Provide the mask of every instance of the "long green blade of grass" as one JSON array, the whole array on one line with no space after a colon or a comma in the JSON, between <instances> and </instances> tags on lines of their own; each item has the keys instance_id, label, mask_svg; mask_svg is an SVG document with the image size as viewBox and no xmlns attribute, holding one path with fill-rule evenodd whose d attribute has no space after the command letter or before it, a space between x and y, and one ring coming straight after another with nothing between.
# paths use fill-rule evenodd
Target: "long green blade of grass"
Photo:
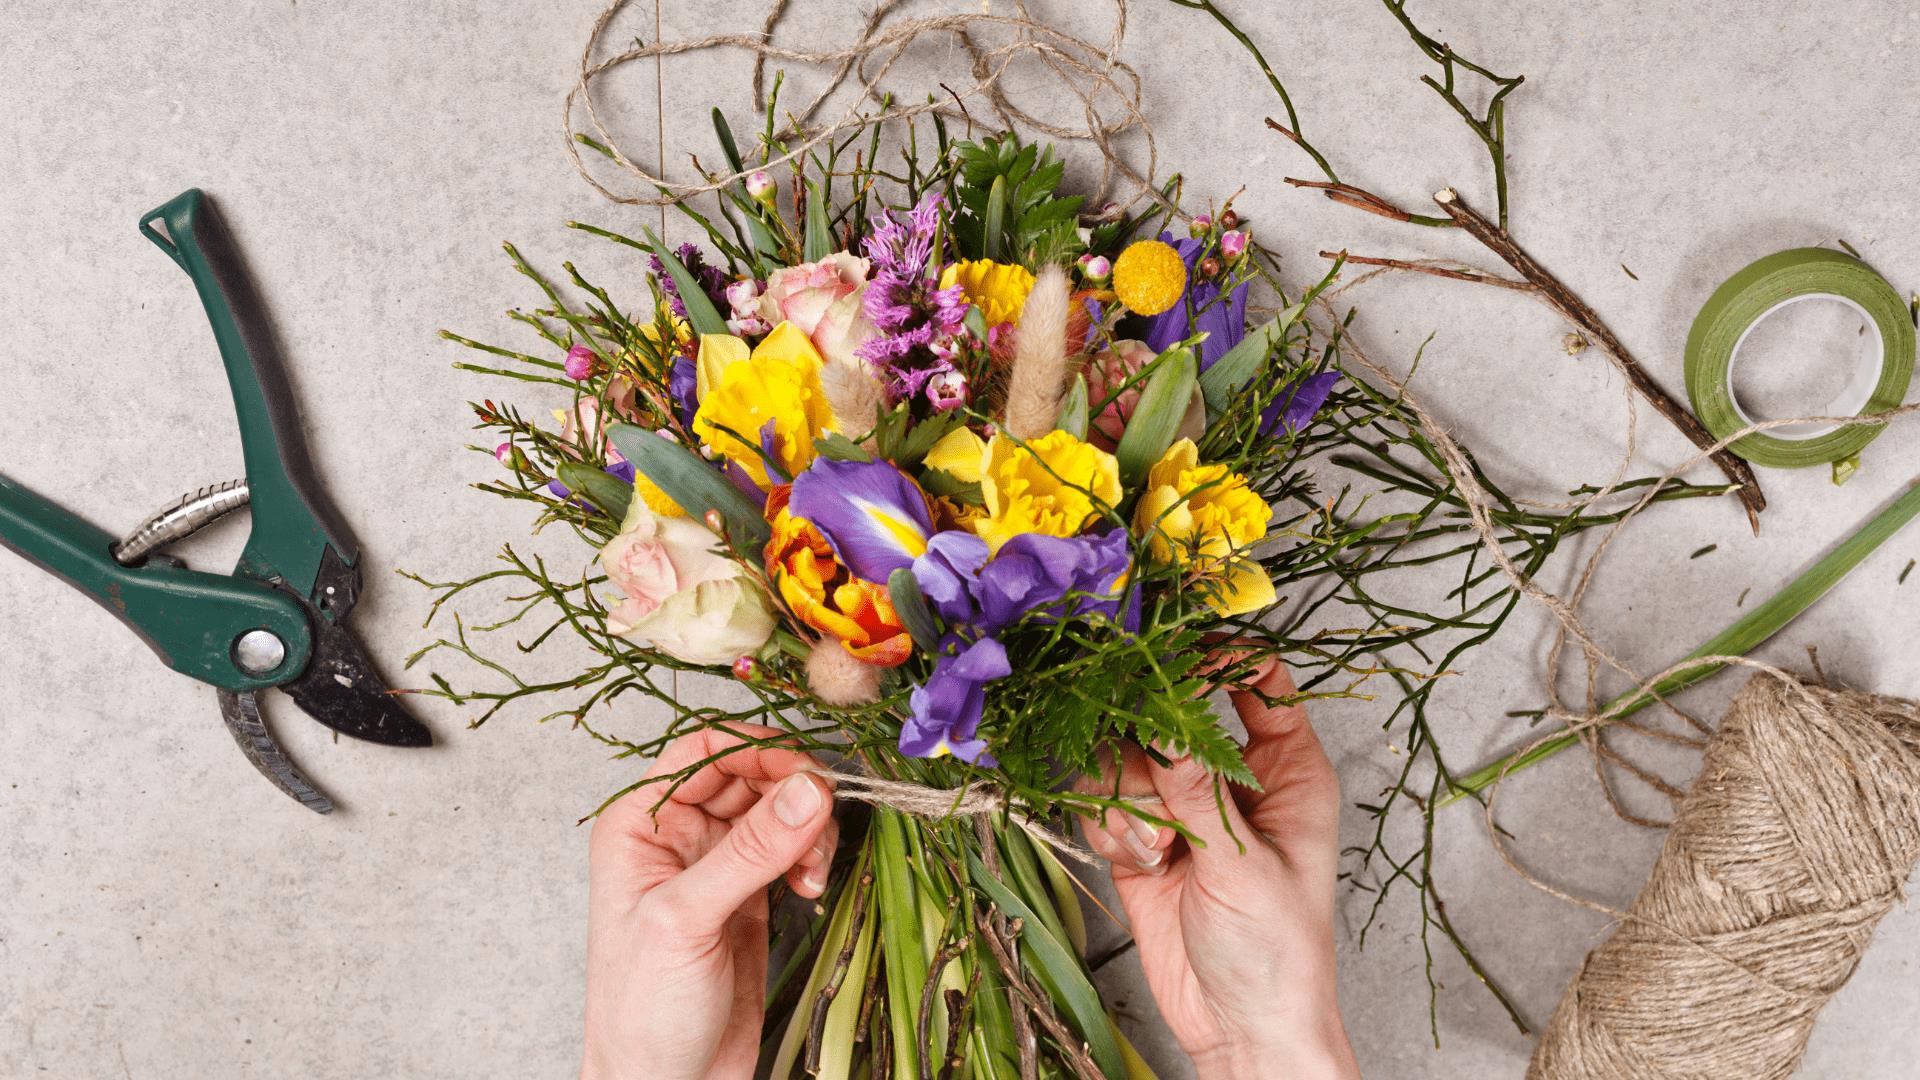
<instances>
[{"instance_id":1,"label":"long green blade of grass","mask_svg":"<svg viewBox=\"0 0 1920 1080\"><path fill-rule=\"evenodd\" d=\"M1709 656L1743 656L1765 642L1822 597L1884 542L1920 513L1920 482L1915 485L1773 597L1759 605L1688 655L1687 659ZM1556 754L1579 741L1579 735L1569 732L1494 762L1455 782L1450 792L1439 801L1442 806L1479 793L1503 775L1509 776ZM1721 669L1721 664L1706 664L1683 670L1653 685L1662 698L1698 683ZM1616 717L1629 715L1655 703L1653 695L1634 690L1606 706Z\"/></svg>"}]
</instances>

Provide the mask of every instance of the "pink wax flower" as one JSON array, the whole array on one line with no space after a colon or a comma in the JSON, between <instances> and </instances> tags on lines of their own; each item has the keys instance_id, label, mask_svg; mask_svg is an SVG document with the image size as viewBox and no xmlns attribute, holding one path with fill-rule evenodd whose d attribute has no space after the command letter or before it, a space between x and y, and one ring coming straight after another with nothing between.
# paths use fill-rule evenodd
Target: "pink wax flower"
<instances>
[{"instance_id":1,"label":"pink wax flower","mask_svg":"<svg viewBox=\"0 0 1920 1080\"><path fill-rule=\"evenodd\" d=\"M1090 284L1101 285L1109 280L1112 270L1111 260L1104 256L1085 254L1080 257L1078 264L1085 280Z\"/></svg>"},{"instance_id":2,"label":"pink wax flower","mask_svg":"<svg viewBox=\"0 0 1920 1080\"><path fill-rule=\"evenodd\" d=\"M926 391L929 402L936 410L944 411L965 405L969 397L967 382L964 376L958 372L949 370L938 373L929 380Z\"/></svg>"},{"instance_id":3,"label":"pink wax flower","mask_svg":"<svg viewBox=\"0 0 1920 1080\"><path fill-rule=\"evenodd\" d=\"M588 346L581 344L576 344L569 349L564 362L564 372L567 377L576 381L583 381L591 377L598 366L598 358Z\"/></svg>"},{"instance_id":4,"label":"pink wax flower","mask_svg":"<svg viewBox=\"0 0 1920 1080\"><path fill-rule=\"evenodd\" d=\"M1245 253L1248 243L1248 238L1245 233L1238 231L1227 231L1220 237L1220 250L1222 257L1230 262L1238 260Z\"/></svg>"},{"instance_id":5,"label":"pink wax flower","mask_svg":"<svg viewBox=\"0 0 1920 1080\"><path fill-rule=\"evenodd\" d=\"M771 203L777 192L776 183L769 174L762 170L755 170L746 177L745 182L746 191L751 198L763 202Z\"/></svg>"},{"instance_id":6,"label":"pink wax flower","mask_svg":"<svg viewBox=\"0 0 1920 1080\"><path fill-rule=\"evenodd\" d=\"M1196 238L1203 237L1209 233L1214 225L1211 217L1205 214L1194 216L1189 225L1190 235Z\"/></svg>"}]
</instances>

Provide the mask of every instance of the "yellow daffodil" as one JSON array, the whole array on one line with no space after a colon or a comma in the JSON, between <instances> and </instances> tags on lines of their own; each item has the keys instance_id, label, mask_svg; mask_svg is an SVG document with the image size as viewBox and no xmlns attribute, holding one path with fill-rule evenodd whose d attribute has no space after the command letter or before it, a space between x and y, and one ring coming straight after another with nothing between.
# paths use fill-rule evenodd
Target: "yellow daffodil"
<instances>
[{"instance_id":1,"label":"yellow daffodil","mask_svg":"<svg viewBox=\"0 0 1920 1080\"><path fill-rule=\"evenodd\" d=\"M1158 315L1173 308L1184 295L1187 283L1186 267L1178 252L1170 245L1158 240L1143 240L1132 243L1114 263L1112 271L1113 289L1121 303L1137 314L1148 316Z\"/></svg>"},{"instance_id":2,"label":"yellow daffodil","mask_svg":"<svg viewBox=\"0 0 1920 1080\"><path fill-rule=\"evenodd\" d=\"M1270 579L1244 550L1265 537L1272 510L1244 479L1221 464L1200 464L1194 441L1181 438L1151 467L1134 518L1135 532L1146 539L1149 555L1159 563L1191 567L1212 581L1207 600L1216 611L1225 616L1244 614L1271 605L1276 598Z\"/></svg>"},{"instance_id":3,"label":"yellow daffodil","mask_svg":"<svg viewBox=\"0 0 1920 1080\"><path fill-rule=\"evenodd\" d=\"M938 469L965 483L981 483L987 443L970 429L963 426L953 430L934 443L924 458L924 465Z\"/></svg>"},{"instance_id":4,"label":"yellow daffodil","mask_svg":"<svg viewBox=\"0 0 1920 1080\"><path fill-rule=\"evenodd\" d=\"M942 289L960 286L967 300L978 308L989 325L1018 322L1027 296L1035 283L1035 275L1022 266L998 263L990 260L970 260L950 264L942 272L939 284Z\"/></svg>"},{"instance_id":5,"label":"yellow daffodil","mask_svg":"<svg viewBox=\"0 0 1920 1080\"><path fill-rule=\"evenodd\" d=\"M744 340L728 335L703 335L696 365L701 404L692 426L704 445L737 465L763 489L780 480L769 479L768 456L791 478L801 472L815 457L814 439L837 428L821 382L822 360L807 336L791 323L783 322L750 350ZM771 440L763 440L763 430L772 423Z\"/></svg>"},{"instance_id":6,"label":"yellow daffodil","mask_svg":"<svg viewBox=\"0 0 1920 1080\"><path fill-rule=\"evenodd\" d=\"M1117 504L1122 493L1115 457L1061 429L1022 443L998 433L987 444L980 475L985 516L973 524L976 532L995 552L1012 537L1028 532L1061 537L1077 536L1102 509Z\"/></svg>"}]
</instances>

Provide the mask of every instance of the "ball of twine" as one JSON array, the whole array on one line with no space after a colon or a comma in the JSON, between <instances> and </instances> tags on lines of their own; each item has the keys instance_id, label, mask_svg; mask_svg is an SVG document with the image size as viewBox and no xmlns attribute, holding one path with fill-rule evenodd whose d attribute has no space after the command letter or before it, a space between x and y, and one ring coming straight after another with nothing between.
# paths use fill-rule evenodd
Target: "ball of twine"
<instances>
[{"instance_id":1,"label":"ball of twine","mask_svg":"<svg viewBox=\"0 0 1920 1080\"><path fill-rule=\"evenodd\" d=\"M1532 1059L1529 1077L1538 1080L1786 1077L1796 1068L1821 1008L1851 976L1877 922L1897 899L1920 854L1920 713L1911 701L1803 685L1764 674L1753 677L1734 700L1706 752L1703 769L1683 801L1652 875L1612 935L1592 951L1560 1003Z\"/></svg>"}]
</instances>

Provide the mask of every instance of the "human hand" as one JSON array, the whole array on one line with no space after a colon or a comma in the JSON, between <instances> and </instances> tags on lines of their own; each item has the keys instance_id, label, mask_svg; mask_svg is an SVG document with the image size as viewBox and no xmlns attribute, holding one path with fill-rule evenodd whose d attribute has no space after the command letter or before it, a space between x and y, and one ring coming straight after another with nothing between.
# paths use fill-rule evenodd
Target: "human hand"
<instances>
[{"instance_id":1,"label":"human hand","mask_svg":"<svg viewBox=\"0 0 1920 1080\"><path fill-rule=\"evenodd\" d=\"M1264 789L1257 793L1231 785L1223 822L1212 776L1189 757L1160 768L1139 747L1127 746L1118 765L1119 793L1159 800L1141 809L1185 826L1206 846L1194 847L1170 829L1153 827L1123 811L1106 811L1098 823L1081 818L1089 844L1112 863L1112 878L1136 939L1147 982L1165 1020L1202 1077L1359 1077L1337 1007L1332 919L1337 860L1339 782L1301 707L1268 707L1254 692L1236 688L1229 695L1250 736L1243 758ZM1271 699L1295 691L1286 668L1271 661L1248 684ZM1112 793L1116 786L1111 766L1102 779L1083 781L1083 790Z\"/></svg>"},{"instance_id":2,"label":"human hand","mask_svg":"<svg viewBox=\"0 0 1920 1080\"><path fill-rule=\"evenodd\" d=\"M793 750L748 746L704 765L653 813L662 785L639 786L601 813L591 834L584 1080L721 1080L752 1077L761 1034L768 961L768 885L784 877L798 894L817 898L824 890L838 836L829 787L809 771L818 765L811 756ZM670 743L648 772L650 778L668 775L747 741L782 737L776 729L739 723L731 733L709 728Z\"/></svg>"}]
</instances>

